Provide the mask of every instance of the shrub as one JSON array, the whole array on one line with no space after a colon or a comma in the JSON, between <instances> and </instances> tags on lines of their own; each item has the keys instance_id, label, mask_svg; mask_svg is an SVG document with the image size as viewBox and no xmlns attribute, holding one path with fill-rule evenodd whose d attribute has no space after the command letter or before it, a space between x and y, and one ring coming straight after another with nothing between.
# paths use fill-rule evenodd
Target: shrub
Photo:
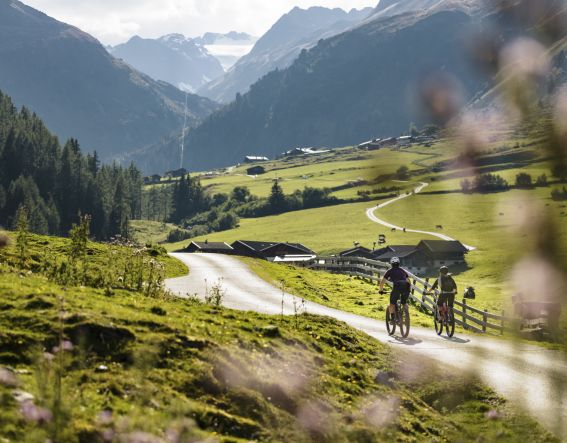
<instances>
[{"instance_id":1,"label":"shrub","mask_svg":"<svg viewBox=\"0 0 567 443\"><path fill-rule=\"evenodd\" d=\"M396 175L396 177L400 180L405 180L409 179L410 175L409 172L409 168L406 166L402 166L397 170Z\"/></svg>"},{"instance_id":2,"label":"shrub","mask_svg":"<svg viewBox=\"0 0 567 443\"><path fill-rule=\"evenodd\" d=\"M480 175L475 178L473 186L473 190L477 192L490 192L506 190L509 188L509 184L505 179L500 176L496 174L488 174L490 173Z\"/></svg>"},{"instance_id":3,"label":"shrub","mask_svg":"<svg viewBox=\"0 0 567 443\"><path fill-rule=\"evenodd\" d=\"M555 201L563 201L567 200L567 188L563 187L562 190L558 189L554 189L551 193L551 198Z\"/></svg>"},{"instance_id":4,"label":"shrub","mask_svg":"<svg viewBox=\"0 0 567 443\"><path fill-rule=\"evenodd\" d=\"M516 186L520 188L529 188L533 187L533 181L531 175L526 173L520 173L516 175Z\"/></svg>"},{"instance_id":5,"label":"shrub","mask_svg":"<svg viewBox=\"0 0 567 443\"><path fill-rule=\"evenodd\" d=\"M541 176L537 177L536 182L536 186L541 187L547 187L548 185L548 179L546 175L547 174L542 174Z\"/></svg>"},{"instance_id":6,"label":"shrub","mask_svg":"<svg viewBox=\"0 0 567 443\"><path fill-rule=\"evenodd\" d=\"M167 242L173 243L183 241L193 237L192 233L190 231L179 229L175 229L171 231L170 231L167 237Z\"/></svg>"}]
</instances>

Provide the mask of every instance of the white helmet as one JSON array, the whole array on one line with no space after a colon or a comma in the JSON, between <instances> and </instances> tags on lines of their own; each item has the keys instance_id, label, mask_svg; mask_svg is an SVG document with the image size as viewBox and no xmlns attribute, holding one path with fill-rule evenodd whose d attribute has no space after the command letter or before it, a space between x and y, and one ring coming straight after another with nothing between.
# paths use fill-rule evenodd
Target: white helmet
<instances>
[{"instance_id":1,"label":"white helmet","mask_svg":"<svg viewBox=\"0 0 567 443\"><path fill-rule=\"evenodd\" d=\"M390 259L390 264L394 265L395 264L400 264L400 259L397 257L392 257L391 261Z\"/></svg>"}]
</instances>

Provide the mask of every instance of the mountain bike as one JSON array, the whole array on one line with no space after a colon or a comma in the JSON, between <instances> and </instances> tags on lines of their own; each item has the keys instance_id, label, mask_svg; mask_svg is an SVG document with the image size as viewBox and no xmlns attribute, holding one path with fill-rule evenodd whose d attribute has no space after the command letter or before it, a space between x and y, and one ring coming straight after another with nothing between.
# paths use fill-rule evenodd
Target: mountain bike
<instances>
[{"instance_id":1,"label":"mountain bike","mask_svg":"<svg viewBox=\"0 0 567 443\"><path fill-rule=\"evenodd\" d=\"M396 302L394 313L390 313L389 306L386 309L386 319L385 317L386 327L389 335L393 336L396 330L396 326L398 326L400 331L401 338L407 338L409 334L410 328L410 318L408 305L402 305L400 297ZM380 294L386 294L386 291L381 291Z\"/></svg>"},{"instance_id":2,"label":"mountain bike","mask_svg":"<svg viewBox=\"0 0 567 443\"><path fill-rule=\"evenodd\" d=\"M452 337L454 335L455 325L455 320L453 308L447 305L446 301L442 306L435 305L433 314L434 320L434 324L437 335L442 335L444 328L448 337Z\"/></svg>"}]
</instances>

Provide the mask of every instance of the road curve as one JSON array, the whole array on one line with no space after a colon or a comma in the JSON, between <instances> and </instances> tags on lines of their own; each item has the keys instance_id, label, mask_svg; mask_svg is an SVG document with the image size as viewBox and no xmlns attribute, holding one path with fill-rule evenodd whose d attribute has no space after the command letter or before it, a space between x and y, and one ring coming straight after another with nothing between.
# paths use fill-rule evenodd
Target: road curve
<instances>
[{"instance_id":1,"label":"road curve","mask_svg":"<svg viewBox=\"0 0 567 443\"><path fill-rule=\"evenodd\" d=\"M299 311L332 317L346 323L395 348L403 349L433 358L455 370L475 370L484 382L500 394L521 406L550 430L567 441L567 363L561 353L536 346L516 343L486 336L466 335L449 339L438 337L432 329L412 328L408 341L388 336L385 330L384 322L337 310L307 301L303 306L301 300L269 284L256 275L241 261L233 257L214 254L171 254L189 266L191 273L187 276L166 281L167 288L180 297L195 294L204 299L207 290L221 278L223 288L226 292L223 304L230 308L267 314L281 314L290 315L295 312L294 304Z\"/></svg>"},{"instance_id":2,"label":"road curve","mask_svg":"<svg viewBox=\"0 0 567 443\"><path fill-rule=\"evenodd\" d=\"M454 241L455 239L447 235L439 233L406 228L391 224L375 216L375 211L412 195L411 193L405 193L395 198L367 209L366 214L369 219L374 222L382 225L388 228L402 231L404 228L406 232L422 234L436 237L446 241ZM419 186L414 191L415 195L420 192L426 187L430 185L422 181ZM463 245L470 251L475 250L475 247L468 245Z\"/></svg>"}]
</instances>

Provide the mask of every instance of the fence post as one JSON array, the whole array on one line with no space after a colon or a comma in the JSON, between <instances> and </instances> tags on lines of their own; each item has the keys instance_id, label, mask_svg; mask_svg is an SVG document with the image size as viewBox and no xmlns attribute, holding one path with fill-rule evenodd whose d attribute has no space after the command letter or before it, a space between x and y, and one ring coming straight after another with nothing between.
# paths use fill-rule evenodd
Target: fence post
<instances>
[{"instance_id":1,"label":"fence post","mask_svg":"<svg viewBox=\"0 0 567 443\"><path fill-rule=\"evenodd\" d=\"M415 293L415 290L417 282L415 278L413 281L412 289L411 287L411 291L412 297Z\"/></svg>"},{"instance_id":2,"label":"fence post","mask_svg":"<svg viewBox=\"0 0 567 443\"><path fill-rule=\"evenodd\" d=\"M467 323L466 319L467 315L466 311L467 309L467 300L465 299L463 299L462 313L463 323L463 327L466 331L468 329L467 327Z\"/></svg>"},{"instance_id":3,"label":"fence post","mask_svg":"<svg viewBox=\"0 0 567 443\"><path fill-rule=\"evenodd\" d=\"M505 325L505 312L506 311L502 310L501 328L501 335L505 334L504 333Z\"/></svg>"},{"instance_id":4,"label":"fence post","mask_svg":"<svg viewBox=\"0 0 567 443\"><path fill-rule=\"evenodd\" d=\"M485 308L483 316L483 325L482 327L483 333L486 333L487 327L487 323L488 319L487 314L488 312Z\"/></svg>"}]
</instances>

